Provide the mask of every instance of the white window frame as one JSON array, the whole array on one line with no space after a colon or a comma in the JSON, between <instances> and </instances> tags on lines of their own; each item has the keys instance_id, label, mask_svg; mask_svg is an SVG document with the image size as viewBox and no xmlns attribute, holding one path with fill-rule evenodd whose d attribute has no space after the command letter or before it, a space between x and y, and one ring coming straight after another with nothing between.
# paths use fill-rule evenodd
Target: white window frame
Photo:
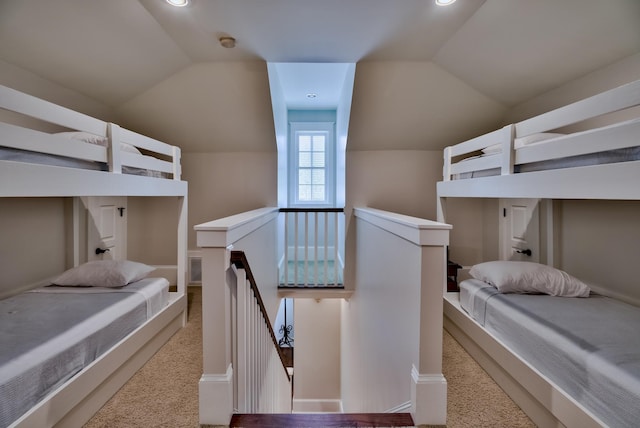
<instances>
[{"instance_id":1,"label":"white window frame","mask_svg":"<svg viewBox=\"0 0 640 428\"><path fill-rule=\"evenodd\" d=\"M289 183L288 187L289 207L312 207L323 208L335 206L335 185L336 179L335 160L336 156L335 141L335 124L332 122L290 122L289 166ZM298 135L307 133L322 133L326 135L325 146L325 200L321 201L300 201L298 197L299 172L298 139Z\"/></svg>"}]
</instances>

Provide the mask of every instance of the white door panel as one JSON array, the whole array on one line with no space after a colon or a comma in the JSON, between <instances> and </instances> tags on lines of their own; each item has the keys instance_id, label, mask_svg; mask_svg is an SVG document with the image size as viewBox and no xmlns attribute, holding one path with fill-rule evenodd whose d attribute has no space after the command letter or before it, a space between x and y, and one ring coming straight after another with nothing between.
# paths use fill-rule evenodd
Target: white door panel
<instances>
[{"instance_id":1,"label":"white door panel","mask_svg":"<svg viewBox=\"0 0 640 428\"><path fill-rule=\"evenodd\" d=\"M126 197L88 197L87 237L88 241L87 246L88 255L87 256L88 260L97 260L106 259L121 260L126 259L126 210L127 202Z\"/></svg>"},{"instance_id":2,"label":"white door panel","mask_svg":"<svg viewBox=\"0 0 640 428\"><path fill-rule=\"evenodd\" d=\"M501 212L500 227L500 249L501 259L506 260L516 260L536 262L540 262L539 211L539 199L504 199L500 201Z\"/></svg>"}]
</instances>

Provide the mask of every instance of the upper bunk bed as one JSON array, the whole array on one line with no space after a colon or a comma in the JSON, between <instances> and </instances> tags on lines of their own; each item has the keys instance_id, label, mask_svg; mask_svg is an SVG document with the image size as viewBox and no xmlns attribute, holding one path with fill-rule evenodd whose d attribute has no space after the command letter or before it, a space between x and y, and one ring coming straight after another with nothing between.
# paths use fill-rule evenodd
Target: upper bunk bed
<instances>
[{"instance_id":1,"label":"upper bunk bed","mask_svg":"<svg viewBox=\"0 0 640 428\"><path fill-rule=\"evenodd\" d=\"M453 197L542 198L557 199L640 199L640 188L637 184L640 179L640 115L637 111L640 104L640 81L636 81L582 100L446 148L444 152L443 180L437 183L438 198ZM633 118L597 127L589 126L606 115L628 108L632 113ZM563 128L575 125L581 130L564 134Z\"/></svg>"},{"instance_id":2,"label":"upper bunk bed","mask_svg":"<svg viewBox=\"0 0 640 428\"><path fill-rule=\"evenodd\" d=\"M0 186L0 197L51 196L187 196L187 182L181 181L180 148L159 141L125 129L113 123L109 123L12 89L0 85L0 108L8 111L13 123L0 122L0 182L12 184ZM54 125L60 132L49 133L39 130Z\"/></svg>"}]
</instances>

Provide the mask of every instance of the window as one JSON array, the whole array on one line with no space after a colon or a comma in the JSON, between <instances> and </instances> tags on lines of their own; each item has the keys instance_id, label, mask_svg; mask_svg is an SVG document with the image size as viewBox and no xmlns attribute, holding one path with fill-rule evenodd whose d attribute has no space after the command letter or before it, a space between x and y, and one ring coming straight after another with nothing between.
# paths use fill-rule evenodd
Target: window
<instances>
[{"instance_id":1,"label":"window","mask_svg":"<svg viewBox=\"0 0 640 428\"><path fill-rule=\"evenodd\" d=\"M321 122L303 123L295 122L291 124L292 143L291 148L291 169L289 190L290 206L308 205L321 206L332 206L334 202L334 161L335 153L333 141L333 124Z\"/></svg>"}]
</instances>

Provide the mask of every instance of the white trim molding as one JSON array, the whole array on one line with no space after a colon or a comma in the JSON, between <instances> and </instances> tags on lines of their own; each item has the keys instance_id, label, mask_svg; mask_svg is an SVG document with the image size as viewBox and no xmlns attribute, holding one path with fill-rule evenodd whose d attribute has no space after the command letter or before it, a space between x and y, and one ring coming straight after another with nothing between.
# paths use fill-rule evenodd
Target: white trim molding
<instances>
[{"instance_id":1,"label":"white trim molding","mask_svg":"<svg viewBox=\"0 0 640 428\"><path fill-rule=\"evenodd\" d=\"M445 378L442 374L420 374L414 365L411 372L412 381L411 408L411 414L416 425L446 425L447 393L447 382Z\"/></svg>"},{"instance_id":2,"label":"white trim molding","mask_svg":"<svg viewBox=\"0 0 640 428\"><path fill-rule=\"evenodd\" d=\"M199 418L200 424L217 425L228 426L233 414L233 369L230 363L225 374L203 374L199 382Z\"/></svg>"}]
</instances>

